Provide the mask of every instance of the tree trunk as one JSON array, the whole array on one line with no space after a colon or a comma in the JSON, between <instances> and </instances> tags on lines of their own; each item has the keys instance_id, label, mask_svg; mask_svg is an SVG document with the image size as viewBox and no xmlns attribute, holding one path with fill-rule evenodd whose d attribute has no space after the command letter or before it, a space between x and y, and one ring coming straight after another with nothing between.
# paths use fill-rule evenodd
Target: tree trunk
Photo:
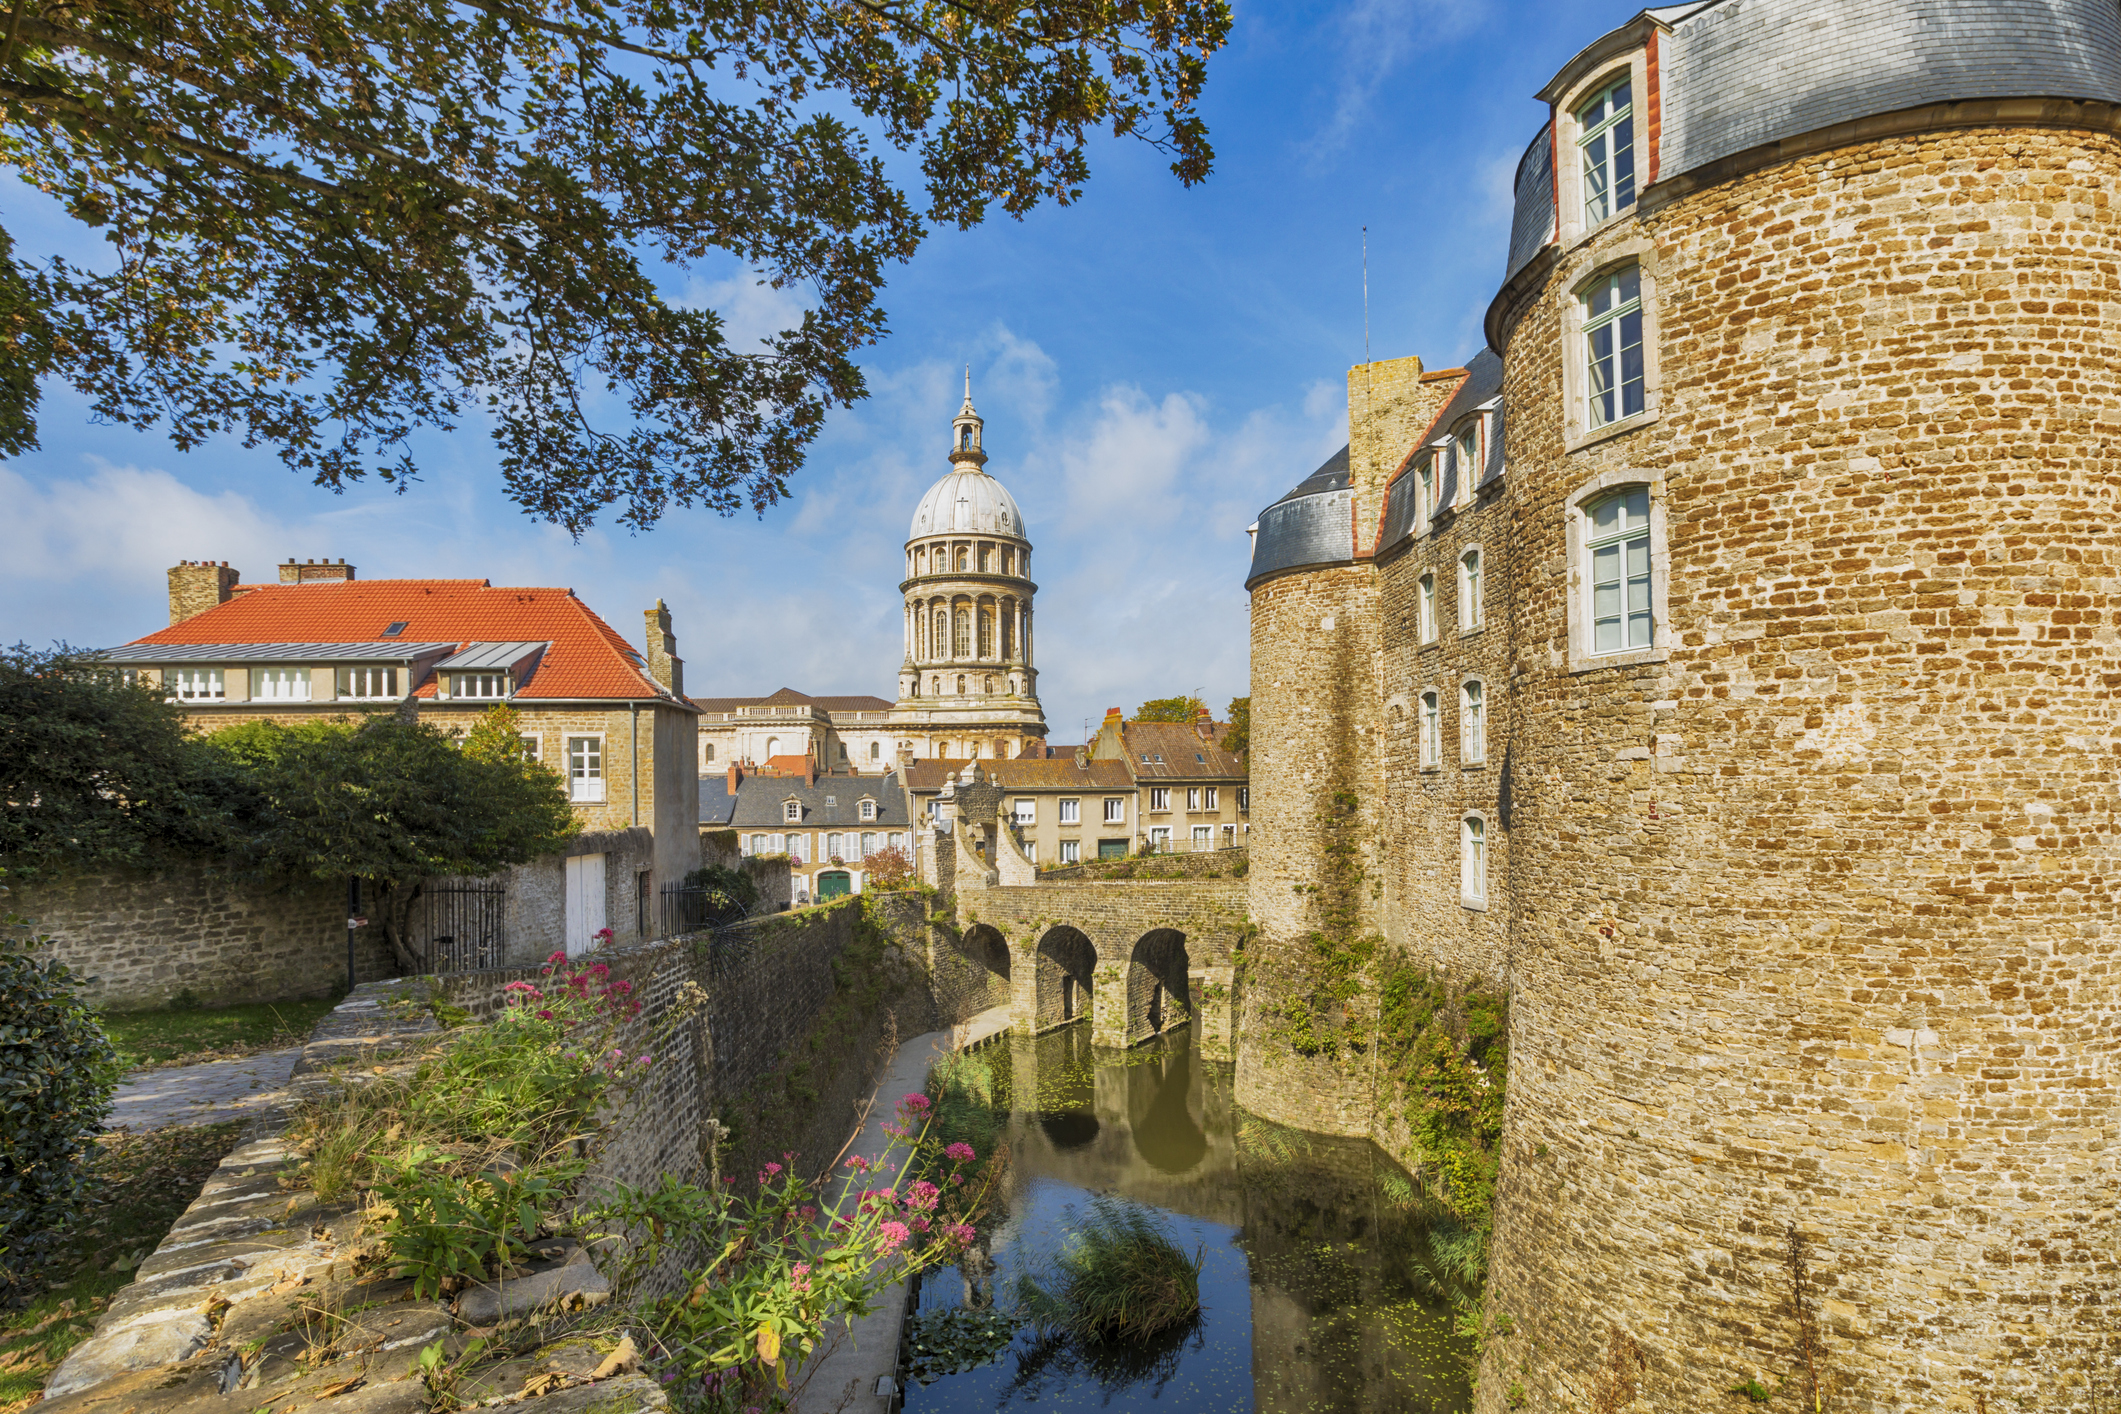
<instances>
[{"instance_id":1,"label":"tree trunk","mask_svg":"<svg viewBox=\"0 0 2121 1414\"><path fill-rule=\"evenodd\" d=\"M407 975L417 975L424 970L424 959L414 954L409 945L410 919L414 906L424 892L424 878L407 885L381 884L381 926L402 972Z\"/></svg>"}]
</instances>

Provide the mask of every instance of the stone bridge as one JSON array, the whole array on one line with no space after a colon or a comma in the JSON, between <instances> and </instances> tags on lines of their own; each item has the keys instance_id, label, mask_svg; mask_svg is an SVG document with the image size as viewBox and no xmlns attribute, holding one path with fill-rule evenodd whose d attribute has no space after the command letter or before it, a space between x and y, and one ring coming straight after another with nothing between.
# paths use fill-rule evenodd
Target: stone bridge
<instances>
[{"instance_id":1,"label":"stone bridge","mask_svg":"<svg viewBox=\"0 0 2121 1414\"><path fill-rule=\"evenodd\" d=\"M933 959L938 999L959 1019L998 1005L1009 1008L1012 1029L1035 1035L1088 1017L1093 1044L1128 1047L1200 1015L1202 1055L1232 1060L1233 968L1247 925L1246 884L1239 879L1208 879L1042 883L997 812L967 810L973 791L959 788L958 809L938 853L949 861L951 924L937 929Z\"/></svg>"}]
</instances>

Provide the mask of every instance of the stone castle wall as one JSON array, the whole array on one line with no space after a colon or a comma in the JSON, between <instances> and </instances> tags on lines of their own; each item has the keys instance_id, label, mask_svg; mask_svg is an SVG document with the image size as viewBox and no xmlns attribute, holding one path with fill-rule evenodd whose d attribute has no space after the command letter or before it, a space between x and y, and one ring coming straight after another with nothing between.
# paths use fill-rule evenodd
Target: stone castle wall
<instances>
[{"instance_id":1,"label":"stone castle wall","mask_svg":"<svg viewBox=\"0 0 2121 1414\"><path fill-rule=\"evenodd\" d=\"M2116 990L2109 939L2115 854L2111 706L2121 574L2115 542L2121 250L2110 204L2121 144L2105 133L1994 128L1909 136L1822 152L1687 196L1565 259L1508 335L1512 495L1523 537L1512 834L1514 1047L1493 1291L1522 1333L1494 1350L1481 1407L1500 1410L1501 1370L1518 1368L1543 1399L1585 1398L1611 1324L1641 1344L1644 1397L1664 1408L1793 1363L1786 1229L1807 1235L1835 1402L1875 1410L2001 1407L2006 1399L2086 1412L2113 1400L2112 1325L2097 1315L2115 1300ZM1666 512L1671 589L1664 661L1572 674L1566 653L1564 505L1602 471L1648 482ZM1573 283L1634 240L1656 279L1663 414L1638 432L1570 453L1557 419L1563 311Z\"/></svg>"},{"instance_id":2,"label":"stone castle wall","mask_svg":"<svg viewBox=\"0 0 2121 1414\"><path fill-rule=\"evenodd\" d=\"M117 870L65 875L41 883L11 885L4 909L30 919L33 932L52 936L49 955L91 980L82 995L99 1009L122 1011L168 1007L186 993L198 1004L226 1005L326 995L346 982L346 888L343 882L249 880L202 868L148 872ZM356 965L363 980L393 975L399 970L378 928L356 933Z\"/></svg>"}]
</instances>

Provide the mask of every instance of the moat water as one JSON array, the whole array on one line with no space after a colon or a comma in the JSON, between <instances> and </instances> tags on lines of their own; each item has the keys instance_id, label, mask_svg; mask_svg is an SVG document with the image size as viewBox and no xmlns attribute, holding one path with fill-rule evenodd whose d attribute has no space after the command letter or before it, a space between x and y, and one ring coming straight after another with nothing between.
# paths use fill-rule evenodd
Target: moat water
<instances>
[{"instance_id":1,"label":"moat water","mask_svg":"<svg viewBox=\"0 0 2121 1414\"><path fill-rule=\"evenodd\" d=\"M1080 1025L1033 1040L1002 1037L974 1053L993 1069L1002 1138L1013 1156L1001 1218L981 1250L961 1266L925 1276L918 1308L1010 1306L1017 1273L1042 1266L1096 1193L1116 1193L1154 1210L1179 1246L1202 1253L1202 1318L1183 1338L1145 1349L1092 1348L1020 1330L995 1362L905 1390L908 1414L960 1414L1017 1408L1219 1414L1451 1414L1470 1407L1465 1341L1453 1335L1452 1309L1423 1279L1418 1254L1423 1228L1407 1177L1374 1144L1289 1130L1245 1114L1233 1103L1231 1066L1200 1059L1186 1030L1125 1052L1094 1050Z\"/></svg>"}]
</instances>

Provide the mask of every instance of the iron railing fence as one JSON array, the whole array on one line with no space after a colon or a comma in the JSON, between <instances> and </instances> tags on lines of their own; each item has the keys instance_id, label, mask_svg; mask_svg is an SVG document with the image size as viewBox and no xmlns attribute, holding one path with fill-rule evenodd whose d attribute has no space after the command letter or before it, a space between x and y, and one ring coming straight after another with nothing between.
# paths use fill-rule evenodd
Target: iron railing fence
<instances>
[{"instance_id":1,"label":"iron railing fence","mask_svg":"<svg viewBox=\"0 0 2121 1414\"><path fill-rule=\"evenodd\" d=\"M505 967L507 960L507 894L505 882L426 884L422 898L421 954L428 973L463 972Z\"/></svg>"},{"instance_id":2,"label":"iron railing fence","mask_svg":"<svg viewBox=\"0 0 2121 1414\"><path fill-rule=\"evenodd\" d=\"M719 890L675 884L661 886L658 939L710 929L725 928L741 921L747 916L745 909Z\"/></svg>"}]
</instances>

